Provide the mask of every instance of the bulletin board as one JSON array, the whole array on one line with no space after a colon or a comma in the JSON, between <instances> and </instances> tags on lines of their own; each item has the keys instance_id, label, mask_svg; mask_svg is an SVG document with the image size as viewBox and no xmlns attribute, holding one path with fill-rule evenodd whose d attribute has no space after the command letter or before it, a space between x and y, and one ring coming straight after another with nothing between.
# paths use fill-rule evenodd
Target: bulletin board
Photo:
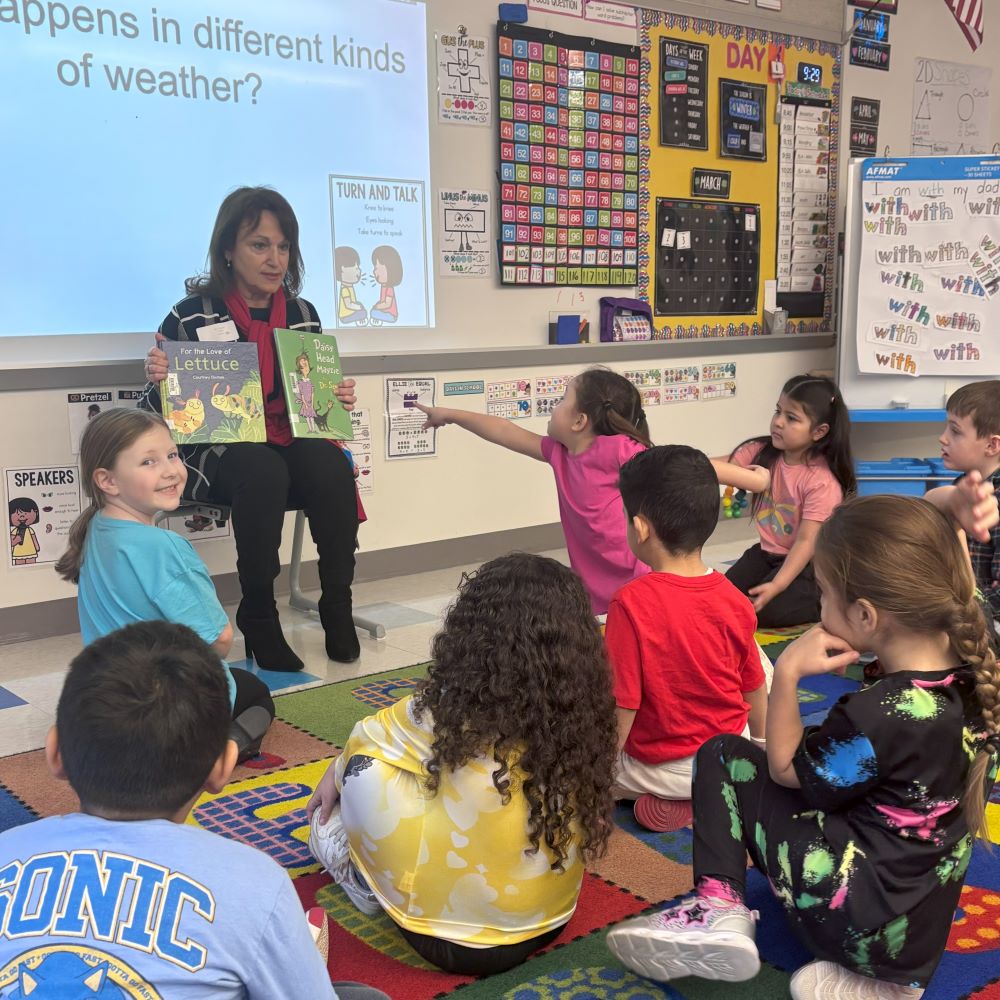
<instances>
[{"instance_id":1,"label":"bulletin board","mask_svg":"<svg viewBox=\"0 0 1000 1000\"><path fill-rule=\"evenodd\" d=\"M639 269L637 293L653 306L655 335L660 340L764 335L764 282L777 278L779 188L782 162L777 117L779 98L787 90L769 77L769 61L781 53L787 81L797 81L800 62L822 68L822 86L830 90L830 142L826 214L831 233L835 226L841 79L841 48L829 42L645 9L640 34L642 54L642 117L658 127L643 130L640 157ZM665 280L677 262L677 234L669 235L658 205L699 202L691 196L694 170L730 172L727 198L702 202L716 213L739 208L745 237L748 207L754 209L750 243L758 259L751 303L743 293L749 282L745 269L740 273L740 301L733 303L732 296L713 313L703 311L704 293L688 314L666 301ZM825 289L816 315L789 319L789 333L809 333L832 329L834 251L831 245L825 257ZM703 234L691 230L688 234L695 250ZM669 133L675 140L670 146L660 144ZM711 213L699 207L699 223Z\"/></svg>"}]
</instances>

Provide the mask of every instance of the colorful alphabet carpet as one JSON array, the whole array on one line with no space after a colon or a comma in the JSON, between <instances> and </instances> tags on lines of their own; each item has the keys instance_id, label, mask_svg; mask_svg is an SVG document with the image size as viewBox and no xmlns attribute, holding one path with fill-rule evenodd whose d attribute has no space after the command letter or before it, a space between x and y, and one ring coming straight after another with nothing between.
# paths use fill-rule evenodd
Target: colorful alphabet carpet
<instances>
[{"instance_id":1,"label":"colorful alphabet carpet","mask_svg":"<svg viewBox=\"0 0 1000 1000\"><path fill-rule=\"evenodd\" d=\"M762 913L757 940L763 963L758 977L735 992L733 985L685 978L669 985L653 984L630 973L610 953L603 942L608 927L691 889L691 829L663 835L639 829L628 807L619 808L609 854L588 871L576 913L557 942L511 972L481 980L444 974L422 960L408 947L386 915L369 917L359 913L312 860L306 845L305 804L314 787L356 721L411 691L425 672L418 666L333 684L276 698L279 717L265 741L263 755L239 769L222 793L200 798L189 822L264 850L289 871L304 906L321 905L330 916L330 969L333 979L364 981L398 1000L426 1000L454 993L456 1000L664 1000L726 1000L737 995L769 1000L788 997L789 974L810 958L793 936L763 876L751 869L748 881L749 905ZM977 846L944 958L925 1000L1000 1000L1000 855ZM69 787L48 777L41 750L0 759L0 830L79 807ZM826 676L804 680L799 695L805 721L818 721L841 694L858 686L855 679ZM758 632L758 639L773 660L790 638L789 632ZM1000 787L988 809L993 841L1000 843Z\"/></svg>"}]
</instances>

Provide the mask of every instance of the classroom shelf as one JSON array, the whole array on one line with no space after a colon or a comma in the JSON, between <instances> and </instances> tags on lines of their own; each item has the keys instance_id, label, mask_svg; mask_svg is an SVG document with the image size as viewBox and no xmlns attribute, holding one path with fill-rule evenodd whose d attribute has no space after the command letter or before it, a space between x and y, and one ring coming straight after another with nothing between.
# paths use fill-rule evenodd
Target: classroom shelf
<instances>
[{"instance_id":1,"label":"classroom shelf","mask_svg":"<svg viewBox=\"0 0 1000 1000\"><path fill-rule=\"evenodd\" d=\"M928 422L933 423L945 421L947 412L945 409L849 409L849 413L852 423L905 423Z\"/></svg>"}]
</instances>

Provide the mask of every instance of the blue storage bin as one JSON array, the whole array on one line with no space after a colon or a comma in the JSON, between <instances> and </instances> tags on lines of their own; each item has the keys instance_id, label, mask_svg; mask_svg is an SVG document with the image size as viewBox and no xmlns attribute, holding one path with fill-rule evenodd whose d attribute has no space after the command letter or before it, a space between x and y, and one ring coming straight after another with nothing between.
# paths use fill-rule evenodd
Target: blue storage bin
<instances>
[{"instance_id":1,"label":"blue storage bin","mask_svg":"<svg viewBox=\"0 0 1000 1000\"><path fill-rule=\"evenodd\" d=\"M927 461L913 458L896 458L886 461L856 462L856 473L858 480L858 494L862 496L882 494L921 496L925 493L931 469Z\"/></svg>"},{"instance_id":2,"label":"blue storage bin","mask_svg":"<svg viewBox=\"0 0 1000 1000\"><path fill-rule=\"evenodd\" d=\"M940 486L952 484L958 477L961 474L955 470L947 468L942 460L939 456L938 458L929 458L925 460L931 469L931 477L927 482L927 489L929 490Z\"/></svg>"}]
</instances>

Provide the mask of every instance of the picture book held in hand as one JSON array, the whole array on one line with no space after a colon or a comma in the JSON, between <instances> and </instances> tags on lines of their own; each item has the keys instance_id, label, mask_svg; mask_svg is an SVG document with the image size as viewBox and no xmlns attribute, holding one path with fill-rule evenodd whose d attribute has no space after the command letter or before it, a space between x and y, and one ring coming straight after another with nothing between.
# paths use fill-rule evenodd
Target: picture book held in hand
<instances>
[{"instance_id":1,"label":"picture book held in hand","mask_svg":"<svg viewBox=\"0 0 1000 1000\"><path fill-rule=\"evenodd\" d=\"M266 434L259 359L256 344L240 342L177 342L165 341L160 344L168 358L168 374L160 384L163 415L175 441L179 444L265 442Z\"/></svg>"},{"instance_id":2,"label":"picture book held in hand","mask_svg":"<svg viewBox=\"0 0 1000 1000\"><path fill-rule=\"evenodd\" d=\"M350 413L344 410L334 391L343 378L336 340L333 336L278 329L274 333L283 389L285 396L293 436L337 440L353 440L353 433Z\"/></svg>"}]
</instances>

